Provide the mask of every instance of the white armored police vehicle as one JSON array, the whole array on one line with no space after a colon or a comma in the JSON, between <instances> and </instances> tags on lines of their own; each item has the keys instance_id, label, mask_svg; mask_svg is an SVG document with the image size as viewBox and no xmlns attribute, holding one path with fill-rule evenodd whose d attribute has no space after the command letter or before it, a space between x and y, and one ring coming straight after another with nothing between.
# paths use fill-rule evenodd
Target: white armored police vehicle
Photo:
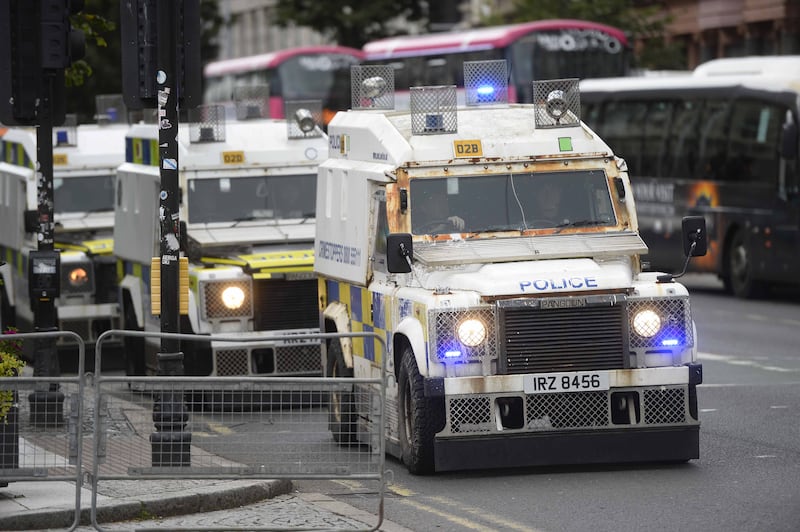
<instances>
[{"instance_id":1,"label":"white armored police vehicle","mask_svg":"<svg viewBox=\"0 0 800 532\"><path fill-rule=\"evenodd\" d=\"M104 95L97 98L98 123L75 125L74 116L68 116L67 125L54 128L53 157L54 248L60 251L60 294L55 301L58 329L76 332L86 343L88 368L93 362L92 349L97 338L103 331L118 327L119 311L117 303L116 266L113 256L113 219L115 170L124 160L125 134L129 127L120 95ZM13 325L23 331L33 330L34 319L29 290L29 251L37 249L38 226L37 221L38 197L36 169L36 131L32 128L12 128L0 130L0 241L0 258L8 264L0 267L0 324L3 330ZM62 370L74 370L76 346L58 340ZM110 357L119 358L119 351L108 346Z\"/></svg>"},{"instance_id":2,"label":"white armored police vehicle","mask_svg":"<svg viewBox=\"0 0 800 532\"><path fill-rule=\"evenodd\" d=\"M321 375L320 340L274 340L271 336L319 332L317 286L313 270L314 209L317 165L327 157L327 139L318 126L319 102L290 102L287 111L297 122L262 118L266 100L245 98L238 102L241 120L226 123L222 106L203 106L191 123L179 128L179 161L181 249L188 268L188 307L181 314L180 333L249 337L248 343L214 341L182 342L185 374L199 376L270 375ZM115 216L115 248L120 276L120 301L125 329L159 333L159 288L151 283L151 272L159 274L159 201L160 185L158 127L152 123L133 126L127 137L126 162L120 167ZM156 374L159 341L158 337L125 338L129 375Z\"/></svg>"},{"instance_id":3,"label":"white armored police vehicle","mask_svg":"<svg viewBox=\"0 0 800 532\"><path fill-rule=\"evenodd\" d=\"M335 377L377 378L385 361L387 369L386 448L415 473L473 468L592 462L683 461L698 457L699 429L696 388L702 380L688 291L670 275L642 271L640 257L647 249L638 233L635 206L625 162L581 122L577 79L534 82L534 105L508 105L505 62L465 63L466 107L457 108L455 86L413 87L410 112L391 111L391 67L353 67L353 110L339 113L329 125L330 158L319 167L315 269L319 274L321 310L326 332L375 332L388 342L388 354L372 339L349 337L327 342L326 374ZM329 423L334 439L342 444L364 443L372 413L360 410L357 384L331 394ZM688 255L704 253L704 221L687 217L684 228Z\"/></svg>"}]
</instances>

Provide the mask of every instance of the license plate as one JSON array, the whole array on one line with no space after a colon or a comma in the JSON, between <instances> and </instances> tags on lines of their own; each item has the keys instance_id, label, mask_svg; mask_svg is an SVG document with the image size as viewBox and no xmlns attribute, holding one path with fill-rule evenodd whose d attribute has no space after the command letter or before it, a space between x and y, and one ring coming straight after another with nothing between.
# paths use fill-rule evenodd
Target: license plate
<instances>
[{"instance_id":1,"label":"license plate","mask_svg":"<svg viewBox=\"0 0 800 532\"><path fill-rule=\"evenodd\" d=\"M596 371L594 372L574 372L552 373L528 374L523 376L523 389L526 394L557 393L569 392L600 391L609 389L609 373L605 371Z\"/></svg>"}]
</instances>

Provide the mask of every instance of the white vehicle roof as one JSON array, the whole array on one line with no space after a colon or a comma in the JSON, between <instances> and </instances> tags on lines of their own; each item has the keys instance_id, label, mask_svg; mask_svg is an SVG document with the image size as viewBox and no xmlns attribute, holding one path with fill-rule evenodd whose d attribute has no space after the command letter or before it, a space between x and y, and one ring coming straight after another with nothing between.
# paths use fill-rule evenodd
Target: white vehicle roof
<instances>
[{"instance_id":1,"label":"white vehicle roof","mask_svg":"<svg viewBox=\"0 0 800 532\"><path fill-rule=\"evenodd\" d=\"M220 168L243 170L261 168L265 166L276 167L288 167L302 165L317 165L327 154L327 141L323 136L304 139L288 139L286 120L246 120L225 123L224 128L225 140L220 142L190 142L190 124L180 124L179 129L179 167L181 171ZM159 129L155 124L138 124L129 129L127 141L135 154L140 148L144 158L150 161L127 157L128 162L157 165ZM236 153L242 153L244 158L241 164L234 163L229 157L227 163L223 157L226 153L231 156ZM149 145L137 147L135 144L144 142Z\"/></svg>"},{"instance_id":2,"label":"white vehicle roof","mask_svg":"<svg viewBox=\"0 0 800 532\"><path fill-rule=\"evenodd\" d=\"M643 91L656 91L693 88L717 88L737 86L761 90L778 92L789 91L800 92L800 56L767 56L714 60L697 67L690 76L632 77L603 78L580 80L581 94L603 92L613 92L630 90Z\"/></svg>"}]
</instances>

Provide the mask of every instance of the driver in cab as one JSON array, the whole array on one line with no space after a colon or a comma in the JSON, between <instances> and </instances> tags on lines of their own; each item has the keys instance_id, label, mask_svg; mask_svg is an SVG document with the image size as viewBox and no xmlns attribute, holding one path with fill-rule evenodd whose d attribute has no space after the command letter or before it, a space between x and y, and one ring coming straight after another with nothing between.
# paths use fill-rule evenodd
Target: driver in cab
<instances>
[{"instance_id":1,"label":"driver in cab","mask_svg":"<svg viewBox=\"0 0 800 532\"><path fill-rule=\"evenodd\" d=\"M437 179L424 181L420 180L412 185L411 203L412 213L412 233L417 234L443 234L463 232L465 228L465 220L461 217L452 213L450 207L450 202L446 180Z\"/></svg>"}]
</instances>

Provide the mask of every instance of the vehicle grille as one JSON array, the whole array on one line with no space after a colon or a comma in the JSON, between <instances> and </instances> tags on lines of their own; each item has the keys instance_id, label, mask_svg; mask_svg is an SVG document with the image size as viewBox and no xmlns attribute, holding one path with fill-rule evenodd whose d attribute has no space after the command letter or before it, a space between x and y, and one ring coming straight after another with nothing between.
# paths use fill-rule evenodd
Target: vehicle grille
<instances>
[{"instance_id":1,"label":"vehicle grille","mask_svg":"<svg viewBox=\"0 0 800 532\"><path fill-rule=\"evenodd\" d=\"M624 302L617 300L612 303L596 304L572 308L543 308L539 305L510 302L499 303L502 345L498 362L498 372L502 374L613 369L624 369L628 358L627 333Z\"/></svg>"},{"instance_id":2,"label":"vehicle grille","mask_svg":"<svg viewBox=\"0 0 800 532\"><path fill-rule=\"evenodd\" d=\"M256 312L254 318L254 330L276 330L306 328L319 328L319 315L317 295L317 279L298 280L270 279L256 281L254 285L254 299Z\"/></svg>"}]
</instances>

